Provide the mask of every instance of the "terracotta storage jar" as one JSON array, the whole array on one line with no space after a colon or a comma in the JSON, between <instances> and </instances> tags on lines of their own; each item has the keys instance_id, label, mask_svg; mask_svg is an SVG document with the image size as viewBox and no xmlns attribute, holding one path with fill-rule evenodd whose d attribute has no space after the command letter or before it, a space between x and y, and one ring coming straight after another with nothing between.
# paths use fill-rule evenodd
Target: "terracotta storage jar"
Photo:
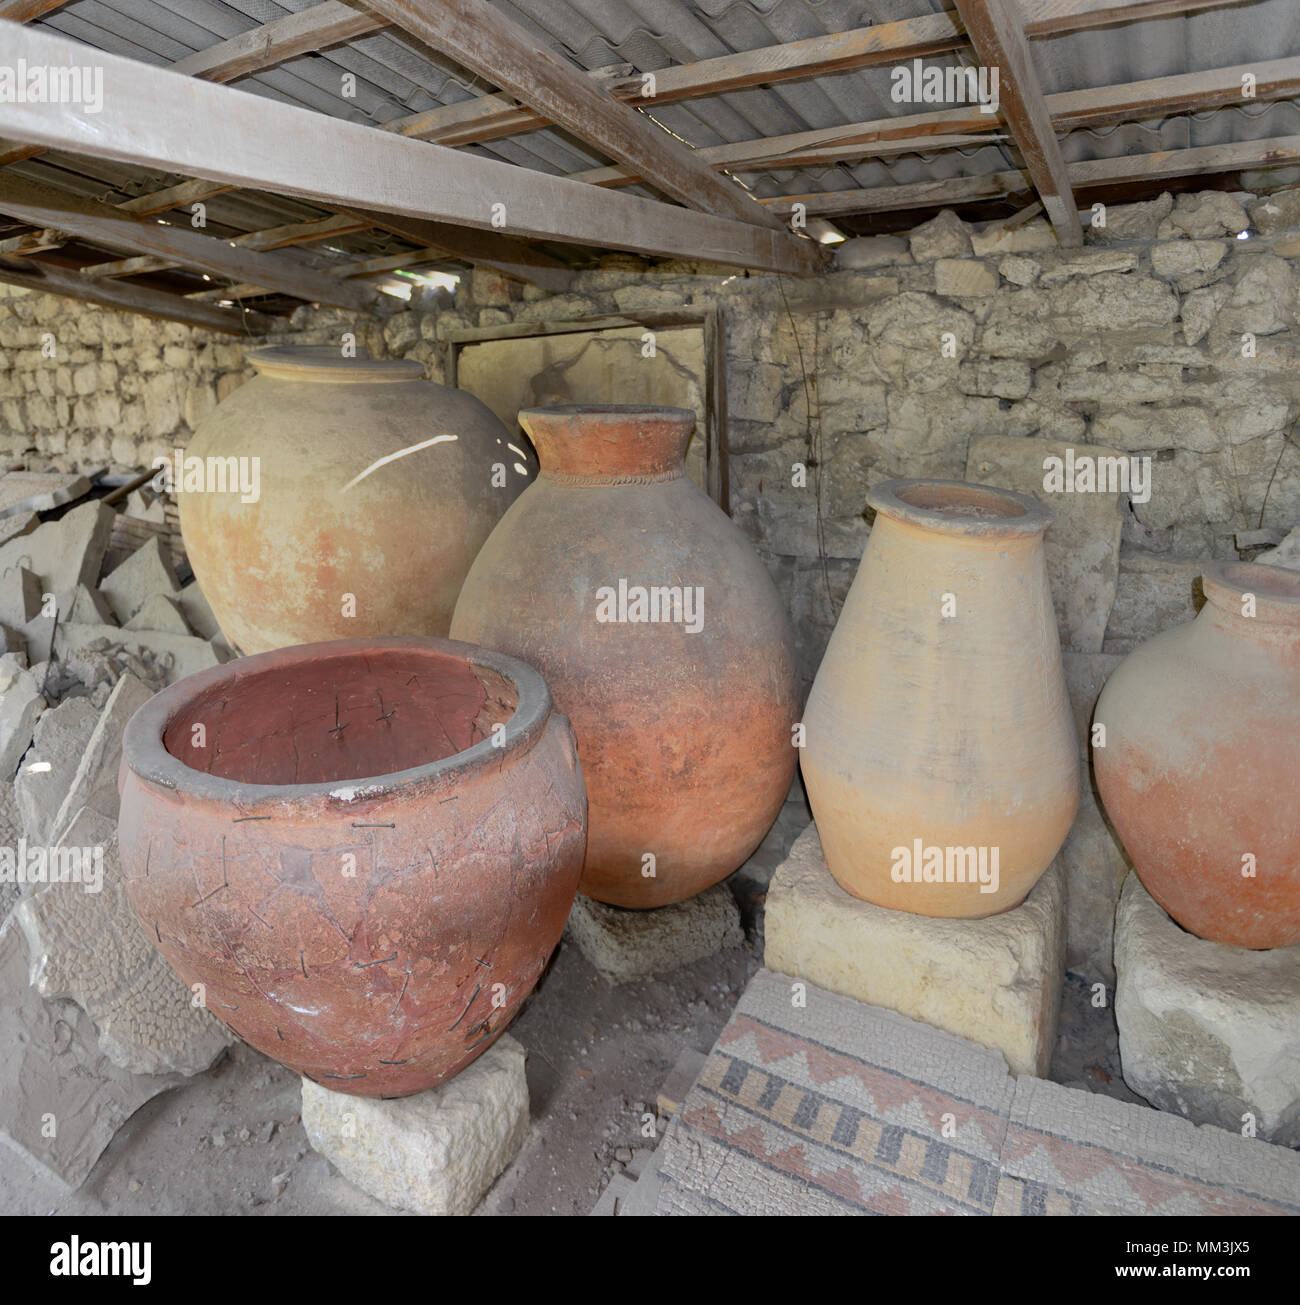
<instances>
[{"instance_id":1,"label":"terracotta storage jar","mask_svg":"<svg viewBox=\"0 0 1300 1305\"><path fill-rule=\"evenodd\" d=\"M1104 746L1093 746L1094 771L1105 808L1146 889L1180 926L1205 939L1259 950L1300 944L1300 573L1267 565L1217 562L1205 565L1202 581L1206 602L1195 620L1159 634L1129 654L1109 678L1097 703L1093 723L1105 726Z\"/></svg>"},{"instance_id":2,"label":"terracotta storage jar","mask_svg":"<svg viewBox=\"0 0 1300 1305\"><path fill-rule=\"evenodd\" d=\"M343 358L336 349L276 347L252 352L248 358L259 374L228 397L200 422L185 451L181 471L197 466L194 459L225 459L229 468L253 466L228 459L258 459L257 499L250 503L238 492L177 488L182 536L197 579L226 637L246 654L327 639L395 635L446 636L461 583L480 546L536 469L531 452L474 396L427 381L418 361Z\"/></svg>"},{"instance_id":3,"label":"terracotta storage jar","mask_svg":"<svg viewBox=\"0 0 1300 1305\"><path fill-rule=\"evenodd\" d=\"M981 918L1018 905L1056 856L1074 819L1079 798L1080 764L1041 541L1052 519L1049 510L1031 497L981 485L939 480L894 480L875 487L866 500L877 512L866 550L809 695L802 769L829 869L847 891L872 903L928 916Z\"/></svg>"},{"instance_id":4,"label":"terracotta storage jar","mask_svg":"<svg viewBox=\"0 0 1300 1305\"><path fill-rule=\"evenodd\" d=\"M586 801L572 732L536 671L509 657L450 641L400 638L327 642L257 655L187 677L154 697L130 720L124 737L119 838L127 894L145 932L188 985L202 984L207 1008L256 1049L330 1089L367 1096L405 1096L449 1078L482 1053L518 1012L559 941L576 889L584 850Z\"/></svg>"},{"instance_id":5,"label":"terracotta storage jar","mask_svg":"<svg viewBox=\"0 0 1300 1305\"><path fill-rule=\"evenodd\" d=\"M798 695L792 632L776 589L754 552L727 516L684 475L683 458L694 420L683 408L570 406L523 411L519 420L537 448L542 470L494 531L467 576L453 621L454 636L502 649L538 667L574 725L590 800L589 842L580 892L612 905L645 909L690 898L730 874L750 855L775 820L790 785L796 760L792 740Z\"/></svg>"}]
</instances>

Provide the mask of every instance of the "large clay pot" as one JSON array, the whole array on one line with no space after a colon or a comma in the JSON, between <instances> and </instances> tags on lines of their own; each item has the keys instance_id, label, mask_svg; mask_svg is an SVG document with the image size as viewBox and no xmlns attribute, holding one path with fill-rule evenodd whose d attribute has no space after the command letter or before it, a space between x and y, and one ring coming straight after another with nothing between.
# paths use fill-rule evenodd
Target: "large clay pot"
<instances>
[{"instance_id":1,"label":"large clay pot","mask_svg":"<svg viewBox=\"0 0 1300 1305\"><path fill-rule=\"evenodd\" d=\"M570 406L522 411L519 420L537 448L542 470L489 538L466 579L452 625L455 636L501 649L538 667L574 724L590 801L589 841L580 892L612 905L647 909L692 897L733 872L758 845L781 808L793 775L792 727L799 707L792 633L778 594L758 558L728 517L684 475L683 458L694 416L683 408ZM641 595L660 585L679 588L680 605L665 604L658 620L637 620Z\"/></svg>"},{"instance_id":2,"label":"large clay pot","mask_svg":"<svg viewBox=\"0 0 1300 1305\"><path fill-rule=\"evenodd\" d=\"M875 487L866 499L877 512L866 550L809 695L801 767L829 869L846 891L878 905L928 916L977 918L1017 906L1056 856L1074 819L1079 798L1080 760L1041 544L1052 513L1032 498L1005 490L944 480L894 480Z\"/></svg>"},{"instance_id":3,"label":"large clay pot","mask_svg":"<svg viewBox=\"0 0 1300 1305\"><path fill-rule=\"evenodd\" d=\"M119 837L127 895L146 932L187 985L202 984L207 1008L250 1045L328 1088L365 1096L398 1097L428 1088L475 1060L508 1024L536 982L561 934L576 890L584 846L586 802L572 732L536 671L513 659L452 641L411 639L337 641L261 654L187 677L150 700L130 721L124 736Z\"/></svg>"},{"instance_id":4,"label":"large clay pot","mask_svg":"<svg viewBox=\"0 0 1300 1305\"><path fill-rule=\"evenodd\" d=\"M1300 573L1259 564L1209 563L1203 571L1204 606L1194 621L1161 633L1130 653L1109 678L1096 706L1093 767L1103 804L1147 891L1182 927L1205 939L1259 950L1300 944Z\"/></svg>"},{"instance_id":5,"label":"large clay pot","mask_svg":"<svg viewBox=\"0 0 1300 1305\"><path fill-rule=\"evenodd\" d=\"M474 396L428 382L418 361L344 358L335 349L277 347L248 355L259 375L234 392L201 421L185 451L177 486L182 536L197 579L226 637L246 653L329 639L395 635L446 636L462 581L480 546L536 469L530 451ZM185 492L184 476L205 459L259 458L259 497L252 503L236 492Z\"/></svg>"}]
</instances>

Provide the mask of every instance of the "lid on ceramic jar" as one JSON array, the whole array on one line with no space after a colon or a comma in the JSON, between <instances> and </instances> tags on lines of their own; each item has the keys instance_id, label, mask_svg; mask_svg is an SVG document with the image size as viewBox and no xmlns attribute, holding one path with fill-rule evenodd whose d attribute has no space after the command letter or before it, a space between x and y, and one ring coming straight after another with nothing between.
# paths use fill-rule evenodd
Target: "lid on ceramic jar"
<instances>
[{"instance_id":1,"label":"lid on ceramic jar","mask_svg":"<svg viewBox=\"0 0 1300 1305\"><path fill-rule=\"evenodd\" d=\"M335 346L275 346L249 351L246 359L260 374L275 379L294 382L355 383L383 383L406 382L425 378L425 366L413 359L372 359L364 350L354 357L346 357Z\"/></svg>"},{"instance_id":2,"label":"lid on ceramic jar","mask_svg":"<svg viewBox=\"0 0 1300 1305\"><path fill-rule=\"evenodd\" d=\"M866 496L867 504L878 514L943 533L992 538L1040 535L1051 525L1055 516L1049 508L1035 498L1013 491L972 482L935 479L893 479L875 486Z\"/></svg>"}]
</instances>

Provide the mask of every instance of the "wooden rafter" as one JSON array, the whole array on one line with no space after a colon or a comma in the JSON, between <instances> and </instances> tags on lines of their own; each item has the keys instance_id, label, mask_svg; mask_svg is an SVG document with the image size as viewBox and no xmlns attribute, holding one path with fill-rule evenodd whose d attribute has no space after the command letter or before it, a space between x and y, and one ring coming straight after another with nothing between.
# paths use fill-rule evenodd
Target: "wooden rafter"
<instances>
[{"instance_id":1,"label":"wooden rafter","mask_svg":"<svg viewBox=\"0 0 1300 1305\"><path fill-rule=\"evenodd\" d=\"M1021 15L1013 0L954 0L981 65L988 70L998 70L1001 113L1062 246L1081 246L1083 234L1066 167L1049 111L1030 53Z\"/></svg>"},{"instance_id":2,"label":"wooden rafter","mask_svg":"<svg viewBox=\"0 0 1300 1305\"><path fill-rule=\"evenodd\" d=\"M1002 124L996 115L983 114L977 106L956 106L945 109L705 148L696 153L713 167L738 170L800 168L897 153L968 147L997 141ZM1300 94L1300 56L1051 95L1045 97L1057 135L1081 127L1098 127L1142 118L1171 115L1193 109L1288 98ZM636 180L623 169L608 166L571 174L571 179L611 187L631 184ZM1245 90L1247 72L1254 79Z\"/></svg>"},{"instance_id":3,"label":"wooden rafter","mask_svg":"<svg viewBox=\"0 0 1300 1305\"><path fill-rule=\"evenodd\" d=\"M329 274L352 279L366 278L419 265L446 261L446 252L440 249L429 248L369 259L343 263L329 269ZM194 300L211 301L238 300L261 297L271 292L264 287L245 284L230 287L195 292L185 297Z\"/></svg>"},{"instance_id":4,"label":"wooden rafter","mask_svg":"<svg viewBox=\"0 0 1300 1305\"><path fill-rule=\"evenodd\" d=\"M145 287L124 285L113 281L93 281L83 277L77 271L58 267L47 262L12 261L0 257L0 280L26 289L68 297L81 301L165 320L175 321L199 328L241 335L267 331L273 319L257 313L243 312L192 301L172 294L160 292Z\"/></svg>"},{"instance_id":5,"label":"wooden rafter","mask_svg":"<svg viewBox=\"0 0 1300 1305\"><path fill-rule=\"evenodd\" d=\"M646 117L608 94L586 74L541 47L526 29L483 0L439 0L431 5L419 0L369 0L370 7L399 27L528 104L551 121L637 173L666 194L689 207L719 217L780 229L780 224L736 184L717 175L694 156L693 151ZM794 238L783 230L782 239Z\"/></svg>"},{"instance_id":6,"label":"wooden rafter","mask_svg":"<svg viewBox=\"0 0 1300 1305\"><path fill-rule=\"evenodd\" d=\"M368 223L339 216L285 225L231 237L228 244L265 252L285 247L302 245L355 233L367 229ZM146 255L89 266L83 269L83 275L94 278L126 277L167 270L183 265L162 256Z\"/></svg>"},{"instance_id":7,"label":"wooden rafter","mask_svg":"<svg viewBox=\"0 0 1300 1305\"><path fill-rule=\"evenodd\" d=\"M784 231L778 223L764 227L587 186L569 180L386 133L101 52L107 93L101 113L84 117L72 106L0 102L0 131L45 145L337 205L442 221L505 234L803 274L824 266L824 249ZM85 57L83 46L29 27L6 34L17 55L52 67L72 66ZM228 249L231 256L266 259L273 256ZM240 278L269 285L260 275Z\"/></svg>"},{"instance_id":8,"label":"wooden rafter","mask_svg":"<svg viewBox=\"0 0 1300 1305\"><path fill-rule=\"evenodd\" d=\"M294 262L277 255L233 247L228 241L127 214L116 207L12 176L0 176L0 211L38 227L54 228L86 240L141 255L156 255L212 275L240 280L253 280L299 298L362 311L373 305L373 293L361 287L345 285L298 262Z\"/></svg>"},{"instance_id":9,"label":"wooden rafter","mask_svg":"<svg viewBox=\"0 0 1300 1305\"><path fill-rule=\"evenodd\" d=\"M1289 136L1072 163L1066 166L1072 187L1080 189L1136 181L1154 181L1169 177L1204 175L1219 172L1293 165L1300 161L1300 136ZM1033 189L1025 174L1015 169L995 173L902 185L775 197L761 202L778 209L798 202L810 216L840 216L916 209L1000 199Z\"/></svg>"},{"instance_id":10,"label":"wooden rafter","mask_svg":"<svg viewBox=\"0 0 1300 1305\"><path fill-rule=\"evenodd\" d=\"M69 0L0 0L0 20L22 23L31 22L65 5Z\"/></svg>"}]
</instances>

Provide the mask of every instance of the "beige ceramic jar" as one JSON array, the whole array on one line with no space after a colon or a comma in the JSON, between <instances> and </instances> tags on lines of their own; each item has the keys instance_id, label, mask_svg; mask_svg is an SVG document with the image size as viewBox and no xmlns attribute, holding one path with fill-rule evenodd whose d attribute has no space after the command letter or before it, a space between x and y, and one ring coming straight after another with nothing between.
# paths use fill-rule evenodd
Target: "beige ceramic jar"
<instances>
[{"instance_id":1,"label":"beige ceramic jar","mask_svg":"<svg viewBox=\"0 0 1300 1305\"><path fill-rule=\"evenodd\" d=\"M1041 543L1052 514L1033 498L992 487L938 480L895 480L878 486L867 497L877 514L865 553L811 691L805 715L804 778L829 868L846 891L875 904L928 916L982 917L1019 905L1056 855L1074 819L1079 798L1080 760Z\"/></svg>"},{"instance_id":2,"label":"beige ceramic jar","mask_svg":"<svg viewBox=\"0 0 1300 1305\"><path fill-rule=\"evenodd\" d=\"M447 635L459 589L481 545L536 470L532 452L478 398L425 380L423 367L414 360L345 359L335 349L279 347L249 354L258 375L223 401L199 426L184 453L183 474L219 458L232 470L257 471L255 500L240 492L217 492L212 481L196 493L179 484L180 527L195 574L227 638L246 654L338 638Z\"/></svg>"}]
</instances>

